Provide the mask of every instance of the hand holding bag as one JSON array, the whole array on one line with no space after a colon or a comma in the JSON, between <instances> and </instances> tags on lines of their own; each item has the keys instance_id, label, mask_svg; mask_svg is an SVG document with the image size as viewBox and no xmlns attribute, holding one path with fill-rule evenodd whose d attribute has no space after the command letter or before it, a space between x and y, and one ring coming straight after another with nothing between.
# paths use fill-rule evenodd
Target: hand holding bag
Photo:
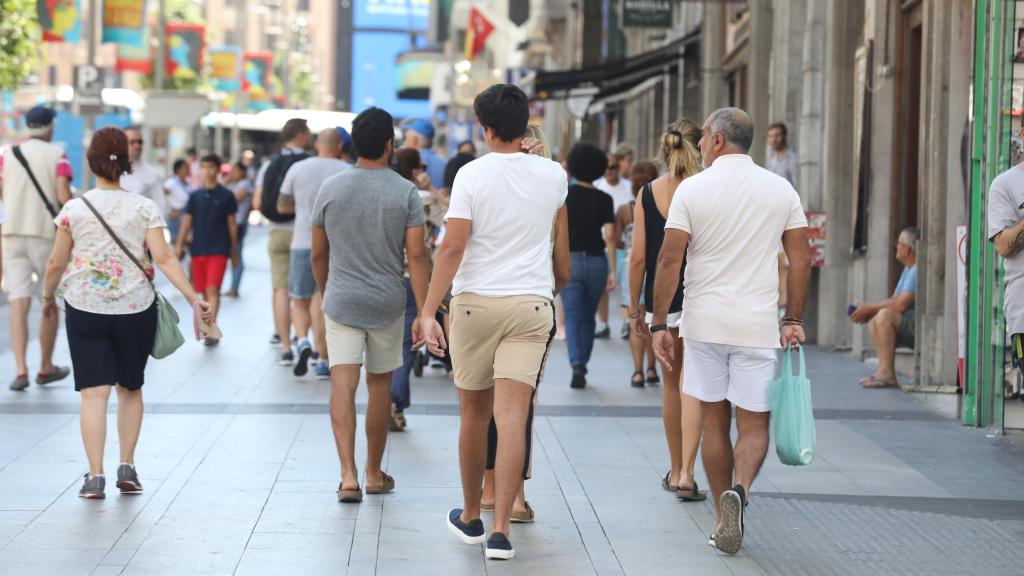
<instances>
[{"instance_id":1,"label":"hand holding bag","mask_svg":"<svg viewBox=\"0 0 1024 576\"><path fill-rule=\"evenodd\" d=\"M771 420L777 455L782 463L795 466L806 465L813 461L815 454L816 435L811 397L810 383L806 375L806 365L802 346L799 350L799 374L792 374L792 348L783 351L781 372L779 378L773 381L770 388Z\"/></svg>"},{"instance_id":2,"label":"hand holding bag","mask_svg":"<svg viewBox=\"0 0 1024 576\"><path fill-rule=\"evenodd\" d=\"M150 354L153 358L160 359L167 357L184 344L185 340L178 326L179 318L178 314L174 308L156 288L151 277L143 266L128 249L87 198L81 196L82 200L93 213L117 245L139 269L143 274L154 292L157 311L157 321L156 332L153 347Z\"/></svg>"}]
</instances>

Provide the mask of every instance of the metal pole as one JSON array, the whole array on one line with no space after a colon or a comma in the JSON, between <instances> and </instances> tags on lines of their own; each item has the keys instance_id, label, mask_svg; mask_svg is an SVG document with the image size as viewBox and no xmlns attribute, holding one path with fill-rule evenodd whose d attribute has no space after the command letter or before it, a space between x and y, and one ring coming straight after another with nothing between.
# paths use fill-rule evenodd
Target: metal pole
<instances>
[{"instance_id":1,"label":"metal pole","mask_svg":"<svg viewBox=\"0 0 1024 576\"><path fill-rule=\"evenodd\" d=\"M230 154L231 161L237 161L241 159L241 133L237 116L245 108L247 100L247 94L241 90L241 79L239 79L239 89L235 96L232 107L232 111L236 115L231 131ZM236 12L236 27L243 60L244 53L248 46L248 21L247 0L241 0L235 8ZM241 72L244 74L244 66L240 66Z\"/></svg>"},{"instance_id":2,"label":"metal pole","mask_svg":"<svg viewBox=\"0 0 1024 576\"><path fill-rule=\"evenodd\" d=\"M89 0L89 14L87 46L87 61L89 65L96 66L97 39L96 35L101 19L99 12L98 0ZM83 189L89 189L91 176L87 159L87 152L94 130L94 118L92 112L83 115L85 124L82 158L82 183Z\"/></svg>"}]
</instances>

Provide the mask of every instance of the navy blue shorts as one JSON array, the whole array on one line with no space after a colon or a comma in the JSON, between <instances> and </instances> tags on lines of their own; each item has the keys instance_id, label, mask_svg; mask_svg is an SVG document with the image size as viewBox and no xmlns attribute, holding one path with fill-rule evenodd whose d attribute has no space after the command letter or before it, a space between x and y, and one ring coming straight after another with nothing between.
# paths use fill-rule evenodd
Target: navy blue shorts
<instances>
[{"instance_id":1,"label":"navy blue shorts","mask_svg":"<svg viewBox=\"0 0 1024 576\"><path fill-rule=\"evenodd\" d=\"M144 372L154 341L157 322L156 302L146 310L138 313L121 315L99 314L78 310L65 302L67 336L71 355L76 391L92 387L116 384L130 390L140 389L144 382Z\"/></svg>"}]
</instances>

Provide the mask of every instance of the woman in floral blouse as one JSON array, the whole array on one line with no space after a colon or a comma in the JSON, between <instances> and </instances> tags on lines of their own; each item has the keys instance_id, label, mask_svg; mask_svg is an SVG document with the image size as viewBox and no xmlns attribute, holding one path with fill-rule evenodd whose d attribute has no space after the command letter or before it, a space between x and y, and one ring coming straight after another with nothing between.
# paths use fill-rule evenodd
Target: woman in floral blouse
<instances>
[{"instance_id":1,"label":"woman in floral blouse","mask_svg":"<svg viewBox=\"0 0 1024 576\"><path fill-rule=\"evenodd\" d=\"M119 188L119 176L131 172L126 135L119 128L102 128L95 133L86 156L97 181L97 187L84 194L136 259L148 269L146 275L129 259L81 198L68 202L54 220L59 228L44 280L44 314L56 318L58 297L63 299L66 311L66 325L77 391L82 393L81 428L89 466L80 496L91 499L105 498L103 460L109 394L116 385L118 400L118 431L120 442L120 460L116 484L122 493L138 493L143 490L134 466L134 453L142 423L144 370L154 342L157 320L154 289L148 283L154 272L146 255L148 248L153 260L190 304L196 304L196 296L180 264L164 240L165 223L154 201ZM199 301L205 320L211 321L209 305Z\"/></svg>"}]
</instances>

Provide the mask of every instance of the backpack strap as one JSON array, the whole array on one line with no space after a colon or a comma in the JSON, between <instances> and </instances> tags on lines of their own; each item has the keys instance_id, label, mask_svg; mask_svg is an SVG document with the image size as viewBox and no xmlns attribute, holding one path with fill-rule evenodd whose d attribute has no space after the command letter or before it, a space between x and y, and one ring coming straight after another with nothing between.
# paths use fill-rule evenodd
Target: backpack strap
<instances>
[{"instance_id":1,"label":"backpack strap","mask_svg":"<svg viewBox=\"0 0 1024 576\"><path fill-rule=\"evenodd\" d=\"M56 218L58 213L56 209L47 197L30 167L19 146L13 146L12 152L26 172L52 218Z\"/></svg>"}]
</instances>

